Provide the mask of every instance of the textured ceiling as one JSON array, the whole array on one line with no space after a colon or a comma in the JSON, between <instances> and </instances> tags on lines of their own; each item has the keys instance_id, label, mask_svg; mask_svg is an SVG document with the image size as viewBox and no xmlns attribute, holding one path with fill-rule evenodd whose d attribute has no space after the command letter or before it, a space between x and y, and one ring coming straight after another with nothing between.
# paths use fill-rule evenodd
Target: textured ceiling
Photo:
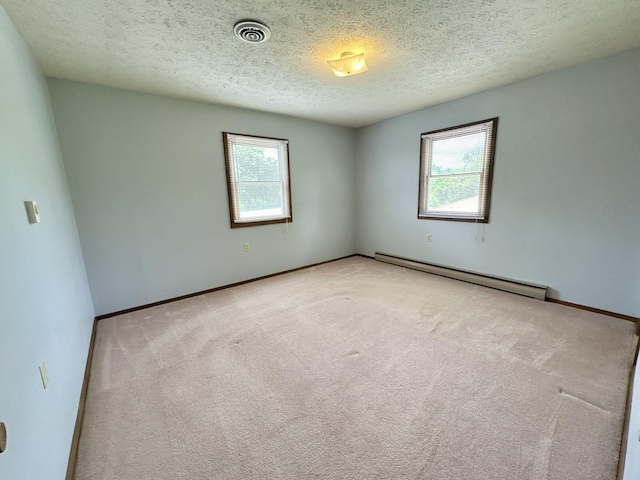
<instances>
[{"instance_id":1,"label":"textured ceiling","mask_svg":"<svg viewBox=\"0 0 640 480\"><path fill-rule=\"evenodd\" d=\"M293 115L348 126L361 126L564 67L640 46L640 0L145 0L0 0L46 75L133 90L170 95ZM354 76L339 79L332 74L325 60L336 58L344 51L365 52L370 71ZM232 26L241 19L255 19L267 24L273 33L270 40L262 44L246 44L233 35Z\"/></svg>"}]
</instances>

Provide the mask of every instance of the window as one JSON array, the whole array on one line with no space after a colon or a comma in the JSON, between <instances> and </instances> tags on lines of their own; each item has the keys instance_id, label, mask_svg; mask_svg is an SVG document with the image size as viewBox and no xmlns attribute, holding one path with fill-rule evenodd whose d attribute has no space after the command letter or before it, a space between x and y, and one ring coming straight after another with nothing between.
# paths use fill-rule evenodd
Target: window
<instances>
[{"instance_id":1,"label":"window","mask_svg":"<svg viewBox=\"0 0 640 480\"><path fill-rule=\"evenodd\" d=\"M421 152L418 219L434 219L488 223L493 162L498 118L486 120L421 134Z\"/></svg>"},{"instance_id":2,"label":"window","mask_svg":"<svg viewBox=\"0 0 640 480\"><path fill-rule=\"evenodd\" d=\"M232 228L288 222L292 222L288 151L288 140L276 139L236 134L224 132L223 139L226 165L231 223Z\"/></svg>"}]
</instances>

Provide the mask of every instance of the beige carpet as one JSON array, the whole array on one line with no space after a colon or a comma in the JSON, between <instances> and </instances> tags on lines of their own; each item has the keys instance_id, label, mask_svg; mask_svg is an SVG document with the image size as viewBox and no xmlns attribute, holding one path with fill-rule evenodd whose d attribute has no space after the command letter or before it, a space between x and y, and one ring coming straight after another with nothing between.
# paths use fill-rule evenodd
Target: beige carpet
<instances>
[{"instance_id":1,"label":"beige carpet","mask_svg":"<svg viewBox=\"0 0 640 480\"><path fill-rule=\"evenodd\" d=\"M615 479L629 373L635 342L633 323L355 257L250 284L100 321L77 465L77 479L490 479Z\"/></svg>"}]
</instances>

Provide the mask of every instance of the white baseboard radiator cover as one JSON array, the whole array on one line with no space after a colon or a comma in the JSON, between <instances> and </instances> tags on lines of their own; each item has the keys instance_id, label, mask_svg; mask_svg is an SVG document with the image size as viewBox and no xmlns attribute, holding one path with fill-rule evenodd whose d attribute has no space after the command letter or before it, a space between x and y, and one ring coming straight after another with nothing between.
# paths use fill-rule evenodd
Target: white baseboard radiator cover
<instances>
[{"instance_id":1,"label":"white baseboard radiator cover","mask_svg":"<svg viewBox=\"0 0 640 480\"><path fill-rule=\"evenodd\" d=\"M421 261L384 253L375 252L375 260L408 268L484 286L526 296L541 300L545 300L547 288L546 286L479 273Z\"/></svg>"}]
</instances>

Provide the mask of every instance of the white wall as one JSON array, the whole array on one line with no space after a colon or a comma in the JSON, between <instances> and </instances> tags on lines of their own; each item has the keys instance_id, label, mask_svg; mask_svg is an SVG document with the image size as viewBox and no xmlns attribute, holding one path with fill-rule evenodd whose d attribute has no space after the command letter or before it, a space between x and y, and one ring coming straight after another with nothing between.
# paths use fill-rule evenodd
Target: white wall
<instances>
[{"instance_id":1,"label":"white wall","mask_svg":"<svg viewBox=\"0 0 640 480\"><path fill-rule=\"evenodd\" d=\"M93 299L97 314L112 312L355 253L355 132L351 129L278 115L107 88L69 81L49 79L51 97ZM289 139L293 219L287 230L282 224L230 229L222 137L223 131ZM251 252L242 249L245 242L251 243Z\"/></svg>"},{"instance_id":2,"label":"white wall","mask_svg":"<svg viewBox=\"0 0 640 480\"><path fill-rule=\"evenodd\" d=\"M0 455L0 478L8 480L31 479L61 479L65 476L94 315L70 199L58 145L45 81L2 7L0 7L0 420L6 424L8 432L8 449ZM25 200L36 200L41 208L41 223L29 225L24 205ZM49 387L44 391L37 366L45 360L50 379Z\"/></svg>"},{"instance_id":3,"label":"white wall","mask_svg":"<svg viewBox=\"0 0 640 480\"><path fill-rule=\"evenodd\" d=\"M639 49L556 72L382 122L359 130L357 140L357 251L369 255L380 251L548 285L554 298L634 316L640 315L640 162L640 53ZM499 116L490 223L486 225L417 219L419 155L420 133L489 118ZM432 244L424 242L427 232L433 235Z\"/></svg>"}]
</instances>

